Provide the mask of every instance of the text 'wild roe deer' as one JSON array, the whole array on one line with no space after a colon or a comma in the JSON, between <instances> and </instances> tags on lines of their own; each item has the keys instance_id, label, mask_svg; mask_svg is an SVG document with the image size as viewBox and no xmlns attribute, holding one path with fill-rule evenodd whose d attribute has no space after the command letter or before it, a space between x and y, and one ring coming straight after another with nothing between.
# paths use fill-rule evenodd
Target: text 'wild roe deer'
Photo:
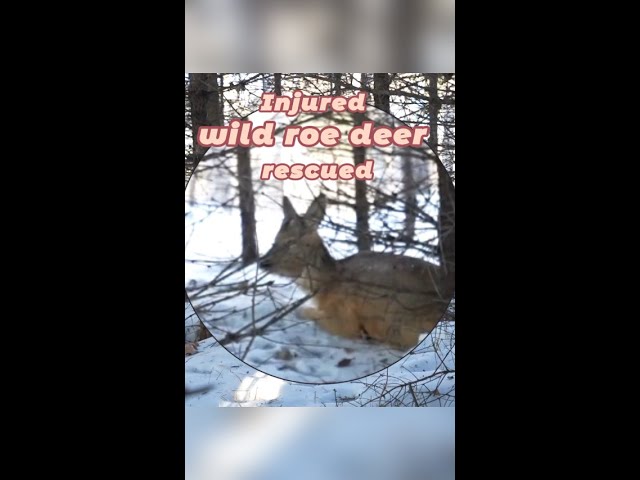
<instances>
[{"instance_id":1,"label":"text 'wild roe deer'","mask_svg":"<svg viewBox=\"0 0 640 480\"><path fill-rule=\"evenodd\" d=\"M418 344L420 334L430 332L444 314L452 296L451 279L447 279L443 268L416 258L386 253L362 252L341 260L333 259L316 230L325 214L326 197L320 194L313 202L304 216L299 216L288 199L284 197L284 220L273 246L260 261L260 266L270 272L296 279L303 289L313 294L318 308L303 311L306 317L315 321L328 332L345 337L360 338L365 335L373 339L404 349L411 348Z\"/></svg>"}]
</instances>

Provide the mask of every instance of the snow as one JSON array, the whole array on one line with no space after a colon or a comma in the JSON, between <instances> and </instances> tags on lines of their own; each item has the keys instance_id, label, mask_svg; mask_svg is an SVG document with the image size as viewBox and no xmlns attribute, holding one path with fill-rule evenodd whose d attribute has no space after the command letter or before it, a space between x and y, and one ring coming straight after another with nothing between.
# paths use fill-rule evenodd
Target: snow
<instances>
[{"instance_id":1,"label":"snow","mask_svg":"<svg viewBox=\"0 0 640 480\"><path fill-rule=\"evenodd\" d=\"M285 380L266 374L251 367L230 353L211 337L198 343L198 353L185 357L185 380L187 389L200 392L186 396L185 406L253 407L262 406L320 406L324 407L353 406L414 405L414 394L420 403L430 406L455 406L455 332L453 324L442 321L417 349L387 369L355 381L330 384L306 384ZM406 382L416 382L411 390L403 386Z\"/></svg>"}]
</instances>

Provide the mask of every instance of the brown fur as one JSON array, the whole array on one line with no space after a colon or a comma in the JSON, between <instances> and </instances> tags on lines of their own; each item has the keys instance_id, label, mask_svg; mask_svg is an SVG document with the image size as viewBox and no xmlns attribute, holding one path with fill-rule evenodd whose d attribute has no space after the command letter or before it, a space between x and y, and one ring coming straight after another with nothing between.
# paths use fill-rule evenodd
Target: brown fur
<instances>
[{"instance_id":1,"label":"brown fur","mask_svg":"<svg viewBox=\"0 0 640 480\"><path fill-rule=\"evenodd\" d=\"M305 317L313 320L330 333L351 338L358 338L364 335L387 344L404 349L412 348L417 344L421 333L430 332L444 314L453 292L444 290L443 272L438 266L415 258L383 253L363 252L339 261L333 260L316 231L324 213L327 199L320 195L312 204L304 217L297 215L286 196L284 202L285 219L272 248L260 261L260 265L267 270L293 278L307 291L313 293L318 308L305 308L302 313Z\"/></svg>"}]
</instances>

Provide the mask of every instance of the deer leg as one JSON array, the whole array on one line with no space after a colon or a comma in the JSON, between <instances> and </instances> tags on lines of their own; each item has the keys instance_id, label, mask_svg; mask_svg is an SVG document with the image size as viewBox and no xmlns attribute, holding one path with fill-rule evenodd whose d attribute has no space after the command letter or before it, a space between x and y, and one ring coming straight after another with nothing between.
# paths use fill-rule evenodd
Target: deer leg
<instances>
[{"instance_id":1,"label":"deer leg","mask_svg":"<svg viewBox=\"0 0 640 480\"><path fill-rule=\"evenodd\" d=\"M333 312L326 312L317 308L311 307L305 307L300 310L300 315L305 318L314 321L324 330L332 334L349 338L362 338L362 328L358 321L353 321L349 318L341 318Z\"/></svg>"}]
</instances>

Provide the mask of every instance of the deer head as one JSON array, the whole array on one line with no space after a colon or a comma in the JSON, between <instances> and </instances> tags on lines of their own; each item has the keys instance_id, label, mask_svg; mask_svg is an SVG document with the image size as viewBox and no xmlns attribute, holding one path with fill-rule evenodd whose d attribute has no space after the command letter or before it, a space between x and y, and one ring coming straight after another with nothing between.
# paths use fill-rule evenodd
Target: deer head
<instances>
[{"instance_id":1,"label":"deer head","mask_svg":"<svg viewBox=\"0 0 640 480\"><path fill-rule=\"evenodd\" d=\"M334 263L317 231L324 216L327 202L325 196L321 194L312 202L307 211L303 216L298 215L288 198L284 196L283 203L284 219L272 247L259 261L259 265L267 271L292 278L298 278L309 272L327 268Z\"/></svg>"}]
</instances>

